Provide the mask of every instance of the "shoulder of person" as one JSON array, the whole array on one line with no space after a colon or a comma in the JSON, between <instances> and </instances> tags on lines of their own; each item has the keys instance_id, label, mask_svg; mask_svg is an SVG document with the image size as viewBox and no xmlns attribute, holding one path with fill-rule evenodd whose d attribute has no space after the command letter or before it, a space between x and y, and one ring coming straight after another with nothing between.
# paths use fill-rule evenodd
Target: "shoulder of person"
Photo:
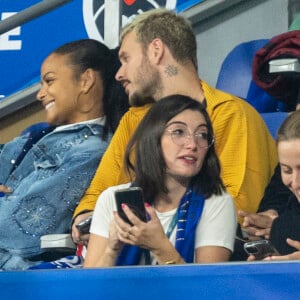
<instances>
[{"instance_id":1,"label":"shoulder of person","mask_svg":"<svg viewBox=\"0 0 300 300\"><path fill-rule=\"evenodd\" d=\"M126 112L124 116L130 116L130 117L134 116L140 118L142 118L148 111L151 108L152 104L147 104L145 105L136 107L130 107L128 111L129 112Z\"/></svg>"},{"instance_id":2,"label":"shoulder of person","mask_svg":"<svg viewBox=\"0 0 300 300\"><path fill-rule=\"evenodd\" d=\"M208 198L205 200L208 201L216 203L226 203L226 202L230 203L234 203L234 201L232 197L228 192L224 191L222 191L222 194L218 195L217 194L213 194Z\"/></svg>"},{"instance_id":3,"label":"shoulder of person","mask_svg":"<svg viewBox=\"0 0 300 300\"><path fill-rule=\"evenodd\" d=\"M146 105L138 107L130 107L130 108L123 116L120 121L120 123L117 130L124 130L129 131L131 136L132 130L135 130L138 125L151 107L151 103Z\"/></svg>"},{"instance_id":4,"label":"shoulder of person","mask_svg":"<svg viewBox=\"0 0 300 300\"><path fill-rule=\"evenodd\" d=\"M131 182L127 183L114 186L111 186L106 189L106 191L105 189L101 195L115 194L114 193L115 191L123 189L128 188L131 186Z\"/></svg>"},{"instance_id":5,"label":"shoulder of person","mask_svg":"<svg viewBox=\"0 0 300 300\"><path fill-rule=\"evenodd\" d=\"M232 114L237 112L239 116L243 114L249 114L249 112L258 116L259 115L255 109L246 101L236 96L226 92L222 91L210 86L204 81L202 79L201 83L207 103L207 110L210 111L214 110L218 107L218 110L223 109L230 112Z\"/></svg>"}]
</instances>

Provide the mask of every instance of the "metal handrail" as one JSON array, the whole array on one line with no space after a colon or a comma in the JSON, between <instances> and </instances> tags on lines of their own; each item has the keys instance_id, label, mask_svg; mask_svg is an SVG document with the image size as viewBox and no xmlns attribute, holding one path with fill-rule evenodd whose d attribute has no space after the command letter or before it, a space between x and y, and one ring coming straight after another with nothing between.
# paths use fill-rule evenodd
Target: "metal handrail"
<instances>
[{"instance_id":1,"label":"metal handrail","mask_svg":"<svg viewBox=\"0 0 300 300\"><path fill-rule=\"evenodd\" d=\"M6 99L1 102L1 98L0 101L0 119L8 115L13 112L23 108L32 103L35 101L35 96L39 90L40 88L40 83L38 82L26 88L16 92L13 94L4 98Z\"/></svg>"},{"instance_id":2,"label":"metal handrail","mask_svg":"<svg viewBox=\"0 0 300 300\"><path fill-rule=\"evenodd\" d=\"M37 4L31 6L5 19L0 22L0 34L2 34L29 21L46 13L56 8L69 2L74 1L72 0L45 0Z\"/></svg>"}]
</instances>

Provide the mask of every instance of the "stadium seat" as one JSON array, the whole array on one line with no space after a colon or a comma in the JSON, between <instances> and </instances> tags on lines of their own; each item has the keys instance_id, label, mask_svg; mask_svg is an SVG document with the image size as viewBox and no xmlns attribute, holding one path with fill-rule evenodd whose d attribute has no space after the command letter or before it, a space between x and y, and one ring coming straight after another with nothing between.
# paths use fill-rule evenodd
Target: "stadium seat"
<instances>
[{"instance_id":1,"label":"stadium seat","mask_svg":"<svg viewBox=\"0 0 300 300\"><path fill-rule=\"evenodd\" d=\"M41 122L39 123L38 123L31 125L23 130L21 134L23 136L31 136L40 131L49 127L49 124L45 122Z\"/></svg>"},{"instance_id":2,"label":"stadium seat","mask_svg":"<svg viewBox=\"0 0 300 300\"><path fill-rule=\"evenodd\" d=\"M284 120L288 115L288 113L286 112L272 112L268 113L262 113L261 115L269 130L274 139L276 138L277 132L277 131Z\"/></svg>"},{"instance_id":3,"label":"stadium seat","mask_svg":"<svg viewBox=\"0 0 300 300\"><path fill-rule=\"evenodd\" d=\"M268 39L259 39L242 43L233 48L226 57L223 62L217 79L216 88L230 93L244 99L256 108L258 112L263 113L280 111L284 111L284 107L283 103L273 98L269 95L252 81L252 64L255 52L262 47L268 42Z\"/></svg>"}]
</instances>

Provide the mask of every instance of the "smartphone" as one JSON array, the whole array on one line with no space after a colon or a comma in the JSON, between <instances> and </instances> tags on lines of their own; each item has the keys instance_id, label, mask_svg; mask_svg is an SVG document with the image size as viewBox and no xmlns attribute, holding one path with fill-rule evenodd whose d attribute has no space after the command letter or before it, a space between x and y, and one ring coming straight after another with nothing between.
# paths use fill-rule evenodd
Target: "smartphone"
<instances>
[{"instance_id":1,"label":"smartphone","mask_svg":"<svg viewBox=\"0 0 300 300\"><path fill-rule=\"evenodd\" d=\"M81 234L89 234L90 227L92 219L92 215L90 216L84 220L75 225L77 229L78 229Z\"/></svg>"},{"instance_id":2,"label":"smartphone","mask_svg":"<svg viewBox=\"0 0 300 300\"><path fill-rule=\"evenodd\" d=\"M140 187L132 187L128 188L115 191L115 197L117 209L119 216L126 222L132 225L133 225L127 217L122 208L122 203L126 204L132 211L141 221L146 222L147 220L146 216L146 212L143 199L142 190Z\"/></svg>"},{"instance_id":3,"label":"smartphone","mask_svg":"<svg viewBox=\"0 0 300 300\"><path fill-rule=\"evenodd\" d=\"M246 242L244 245L244 249L248 255L252 255L254 256L256 260L261 260L268 256L276 255L280 255L279 253L269 240L257 240L259 241L254 241Z\"/></svg>"}]
</instances>

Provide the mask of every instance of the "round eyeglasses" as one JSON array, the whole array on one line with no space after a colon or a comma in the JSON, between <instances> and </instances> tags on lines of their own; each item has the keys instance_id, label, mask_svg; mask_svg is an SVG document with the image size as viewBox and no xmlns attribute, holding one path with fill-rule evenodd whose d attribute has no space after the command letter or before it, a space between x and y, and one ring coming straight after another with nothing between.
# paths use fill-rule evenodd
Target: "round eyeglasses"
<instances>
[{"instance_id":1,"label":"round eyeglasses","mask_svg":"<svg viewBox=\"0 0 300 300\"><path fill-rule=\"evenodd\" d=\"M172 125L172 127L166 129L166 132L171 135L172 140L176 145L181 146L185 145L191 137L193 137L196 144L201 148L209 148L214 142L214 137L210 134L207 131L207 129L206 125L203 125L198 128L195 132L191 134L188 129L187 126L180 124L176 125Z\"/></svg>"}]
</instances>

